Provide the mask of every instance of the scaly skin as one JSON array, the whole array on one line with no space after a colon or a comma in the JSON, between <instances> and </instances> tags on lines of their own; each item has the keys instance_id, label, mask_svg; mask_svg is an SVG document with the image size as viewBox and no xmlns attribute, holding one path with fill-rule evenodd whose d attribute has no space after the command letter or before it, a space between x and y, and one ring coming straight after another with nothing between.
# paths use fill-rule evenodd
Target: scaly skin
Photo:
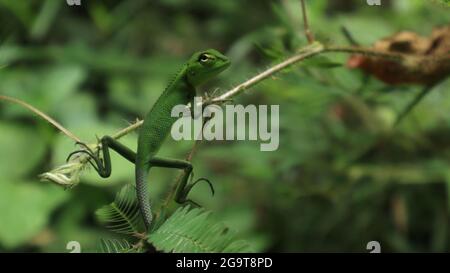
<instances>
[{"instance_id":1,"label":"scaly skin","mask_svg":"<svg viewBox=\"0 0 450 273\"><path fill-rule=\"evenodd\" d=\"M91 151L82 150L74 153L80 152L88 154L94 161L93 165L101 177L109 177L111 173L111 166L108 148L111 148L123 156L131 162L135 163L135 172L136 188L138 200L141 211L147 230L150 228L152 221L152 215L148 190L146 180L149 172L152 167L161 167L182 169L186 169L187 171L176 194L176 201L182 203L190 201L186 197L193 185L200 180L188 185L187 181L192 171L192 167L189 162L178 160L164 159L156 157L157 152L170 132L171 128L177 117L171 117L172 108L181 104L186 105L193 102L196 92L196 87L209 80L217 75L228 67L230 63L227 57L215 50L211 49L195 53L176 75L148 113L139 132L137 154L130 150L110 137L106 136L101 139L104 163Z\"/></svg>"}]
</instances>

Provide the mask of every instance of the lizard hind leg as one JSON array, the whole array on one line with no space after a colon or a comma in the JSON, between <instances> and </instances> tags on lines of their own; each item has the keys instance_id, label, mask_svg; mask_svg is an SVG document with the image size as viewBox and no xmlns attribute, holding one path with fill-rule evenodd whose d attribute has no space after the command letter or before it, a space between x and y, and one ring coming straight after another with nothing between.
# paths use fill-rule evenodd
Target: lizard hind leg
<instances>
[{"instance_id":1,"label":"lizard hind leg","mask_svg":"<svg viewBox=\"0 0 450 273\"><path fill-rule=\"evenodd\" d=\"M174 198L177 203L182 204L189 203L195 206L199 206L197 203L187 198L189 193L196 184L202 181L206 182L210 187L212 193L214 196L214 189L211 182L204 178L197 179L196 181L192 182L193 174L193 166L189 161L157 157L153 157L150 162L153 167L158 167L169 168L180 169L184 170L184 174L179 183L176 190Z\"/></svg>"},{"instance_id":2,"label":"lizard hind leg","mask_svg":"<svg viewBox=\"0 0 450 273\"><path fill-rule=\"evenodd\" d=\"M192 182L188 183L190 184L184 183L182 183L176 193L175 197L175 201L180 204L183 204L188 203L196 207L200 207L201 206L197 203L188 198L189 193L190 193L194 186L198 184L200 182L206 182L208 185L210 189L213 196L215 192L214 188L212 184L208 179L204 178L200 178ZM193 175L191 175L191 179L189 180L192 180Z\"/></svg>"}]
</instances>

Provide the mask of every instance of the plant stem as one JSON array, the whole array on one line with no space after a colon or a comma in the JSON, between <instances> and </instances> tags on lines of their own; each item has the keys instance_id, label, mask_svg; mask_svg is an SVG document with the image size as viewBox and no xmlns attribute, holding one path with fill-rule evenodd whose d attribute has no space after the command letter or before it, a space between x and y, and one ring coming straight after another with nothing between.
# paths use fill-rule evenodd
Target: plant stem
<instances>
[{"instance_id":1,"label":"plant stem","mask_svg":"<svg viewBox=\"0 0 450 273\"><path fill-rule=\"evenodd\" d=\"M382 51L380 51L370 48L366 48L358 46L325 46L324 52L337 52L363 55L375 57L389 59L396 61L401 61L405 59L407 57L403 54L399 53L394 53Z\"/></svg>"},{"instance_id":2,"label":"plant stem","mask_svg":"<svg viewBox=\"0 0 450 273\"><path fill-rule=\"evenodd\" d=\"M402 111L398 116L394 124L394 128L395 127L402 121L405 116L409 114L414 107L425 97L434 86L427 86L423 88L415 97L406 107L406 108L402 110Z\"/></svg>"},{"instance_id":3,"label":"plant stem","mask_svg":"<svg viewBox=\"0 0 450 273\"><path fill-rule=\"evenodd\" d=\"M2 100L17 104L22 106L33 112L51 124L66 135L67 136L77 142L81 142L80 138L79 138L74 134L52 118L46 114L29 104L21 100L14 98L6 96L0 95L0 100Z\"/></svg>"},{"instance_id":4,"label":"plant stem","mask_svg":"<svg viewBox=\"0 0 450 273\"><path fill-rule=\"evenodd\" d=\"M348 29L344 26L342 26L341 29L342 32L345 37L352 46L359 46L359 44L355 39Z\"/></svg>"},{"instance_id":5,"label":"plant stem","mask_svg":"<svg viewBox=\"0 0 450 273\"><path fill-rule=\"evenodd\" d=\"M225 101L235 96L252 87L260 82L289 67L299 62L316 55L324 51L325 47L320 43L316 42L302 49L299 53L272 67L255 76L250 79L219 96L213 99L212 98L212 102L220 102Z\"/></svg>"},{"instance_id":6,"label":"plant stem","mask_svg":"<svg viewBox=\"0 0 450 273\"><path fill-rule=\"evenodd\" d=\"M308 19L306 9L305 0L301 0L301 5L303 17L305 34L309 43L311 44L315 41L314 36L311 31L309 27Z\"/></svg>"},{"instance_id":7,"label":"plant stem","mask_svg":"<svg viewBox=\"0 0 450 273\"><path fill-rule=\"evenodd\" d=\"M124 136L140 127L143 123L143 120L141 120L137 119L136 122L129 126L119 131L112 135L113 138L115 139L119 139Z\"/></svg>"}]
</instances>

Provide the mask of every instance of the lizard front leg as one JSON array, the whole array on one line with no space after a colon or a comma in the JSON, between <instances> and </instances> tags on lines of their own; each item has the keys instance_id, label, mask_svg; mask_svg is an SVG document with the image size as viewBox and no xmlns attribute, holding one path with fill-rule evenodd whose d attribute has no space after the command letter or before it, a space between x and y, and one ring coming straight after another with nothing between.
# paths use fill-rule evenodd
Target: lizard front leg
<instances>
[{"instance_id":1,"label":"lizard front leg","mask_svg":"<svg viewBox=\"0 0 450 273\"><path fill-rule=\"evenodd\" d=\"M82 153L87 154L89 157L88 161L94 168L102 178L108 178L111 174L111 162L109 150L110 148L112 149L129 161L134 164L136 160L136 153L113 138L109 136L104 136L100 141L101 143L102 159L100 158L98 152L96 155L85 143L77 143L85 148L85 149L73 152L68 156L67 161L69 161L71 157L77 154Z\"/></svg>"}]
</instances>

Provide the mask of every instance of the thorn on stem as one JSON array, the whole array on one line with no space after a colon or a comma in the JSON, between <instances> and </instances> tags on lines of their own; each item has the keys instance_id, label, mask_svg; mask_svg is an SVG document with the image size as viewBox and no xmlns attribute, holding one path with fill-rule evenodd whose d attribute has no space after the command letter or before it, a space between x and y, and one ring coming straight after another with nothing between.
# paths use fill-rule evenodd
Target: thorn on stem
<instances>
[{"instance_id":1,"label":"thorn on stem","mask_svg":"<svg viewBox=\"0 0 450 273\"><path fill-rule=\"evenodd\" d=\"M345 37L352 46L358 46L360 45L354 38L350 31L344 26L343 27L342 25L341 30Z\"/></svg>"}]
</instances>

